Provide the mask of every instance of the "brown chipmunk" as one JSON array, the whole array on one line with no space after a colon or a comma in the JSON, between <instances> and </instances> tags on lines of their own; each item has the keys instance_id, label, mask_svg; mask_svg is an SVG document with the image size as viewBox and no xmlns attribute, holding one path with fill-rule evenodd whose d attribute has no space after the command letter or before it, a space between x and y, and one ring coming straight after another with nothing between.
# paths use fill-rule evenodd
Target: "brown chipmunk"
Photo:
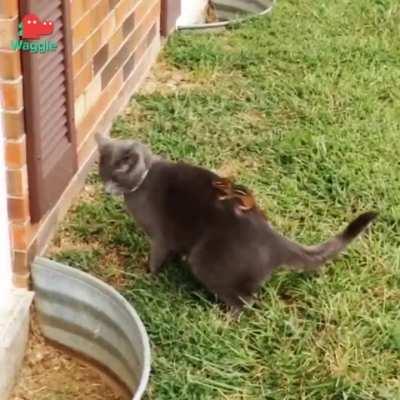
<instances>
[{"instance_id":1,"label":"brown chipmunk","mask_svg":"<svg viewBox=\"0 0 400 400\"><path fill-rule=\"evenodd\" d=\"M244 186L235 184L228 178L218 178L213 181L212 184L219 192L220 194L218 197L219 200L225 200L230 199L235 201L235 211L239 213L249 211L253 209L258 209L255 199L251 191Z\"/></svg>"},{"instance_id":2,"label":"brown chipmunk","mask_svg":"<svg viewBox=\"0 0 400 400\"><path fill-rule=\"evenodd\" d=\"M212 0L209 0L205 14L205 22L208 23L213 23L218 21L218 18L216 9L215 5Z\"/></svg>"}]
</instances>

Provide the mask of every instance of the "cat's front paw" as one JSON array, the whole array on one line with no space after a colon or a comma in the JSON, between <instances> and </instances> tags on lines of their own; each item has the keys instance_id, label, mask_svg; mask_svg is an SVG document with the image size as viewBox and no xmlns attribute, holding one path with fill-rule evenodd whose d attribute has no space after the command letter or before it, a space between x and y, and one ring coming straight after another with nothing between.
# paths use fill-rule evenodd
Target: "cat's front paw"
<instances>
[{"instance_id":1,"label":"cat's front paw","mask_svg":"<svg viewBox=\"0 0 400 400\"><path fill-rule=\"evenodd\" d=\"M152 267L150 260L149 260L146 265L146 272L150 274L155 275L156 273L156 271L154 271L154 267Z\"/></svg>"},{"instance_id":2,"label":"cat's front paw","mask_svg":"<svg viewBox=\"0 0 400 400\"><path fill-rule=\"evenodd\" d=\"M155 276L158 275L161 269L162 265L156 264L155 263L151 261L151 258L147 264L147 272Z\"/></svg>"}]
</instances>

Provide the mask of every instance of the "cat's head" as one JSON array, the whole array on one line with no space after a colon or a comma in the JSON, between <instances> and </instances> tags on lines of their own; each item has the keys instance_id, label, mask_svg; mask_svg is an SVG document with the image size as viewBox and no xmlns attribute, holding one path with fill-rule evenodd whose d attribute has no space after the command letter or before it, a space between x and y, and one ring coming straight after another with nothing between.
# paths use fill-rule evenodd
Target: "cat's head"
<instances>
[{"instance_id":1,"label":"cat's head","mask_svg":"<svg viewBox=\"0 0 400 400\"><path fill-rule=\"evenodd\" d=\"M139 184L151 166L152 162L156 159L149 148L142 143L131 140L120 140L108 138L100 134L95 135L100 157L99 160L99 172L105 186L105 190L109 193L116 194L121 194L126 193Z\"/></svg>"}]
</instances>

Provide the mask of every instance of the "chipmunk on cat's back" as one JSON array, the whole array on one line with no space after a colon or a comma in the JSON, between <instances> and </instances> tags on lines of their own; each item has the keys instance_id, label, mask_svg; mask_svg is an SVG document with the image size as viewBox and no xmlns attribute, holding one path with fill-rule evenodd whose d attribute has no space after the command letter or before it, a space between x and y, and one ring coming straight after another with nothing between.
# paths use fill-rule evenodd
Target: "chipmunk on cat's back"
<instances>
[{"instance_id":1,"label":"chipmunk on cat's back","mask_svg":"<svg viewBox=\"0 0 400 400\"><path fill-rule=\"evenodd\" d=\"M222 201L231 200L233 203L233 208L236 214L240 215L243 213L248 212L252 210L256 210L262 214L266 218L265 214L259 208L256 203L255 198L253 194L249 189L242 185L234 184L231 179L225 178L221 178L219 177L212 182L212 186L216 188L218 192L218 200Z\"/></svg>"}]
</instances>

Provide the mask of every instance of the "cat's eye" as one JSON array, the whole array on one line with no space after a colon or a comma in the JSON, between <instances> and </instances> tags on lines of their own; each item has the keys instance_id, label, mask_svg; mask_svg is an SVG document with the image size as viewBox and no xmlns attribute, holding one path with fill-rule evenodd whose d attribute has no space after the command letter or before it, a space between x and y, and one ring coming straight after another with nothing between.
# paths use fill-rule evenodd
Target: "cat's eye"
<instances>
[{"instance_id":1,"label":"cat's eye","mask_svg":"<svg viewBox=\"0 0 400 400\"><path fill-rule=\"evenodd\" d=\"M121 158L120 158L116 164L116 168L119 169L123 168L129 165L133 165L136 164L138 158L136 153L128 152Z\"/></svg>"},{"instance_id":2,"label":"cat's eye","mask_svg":"<svg viewBox=\"0 0 400 400\"><path fill-rule=\"evenodd\" d=\"M128 154L126 155L121 159L120 159L118 163L119 165L128 164L126 163L130 162L131 156L132 155Z\"/></svg>"}]
</instances>

